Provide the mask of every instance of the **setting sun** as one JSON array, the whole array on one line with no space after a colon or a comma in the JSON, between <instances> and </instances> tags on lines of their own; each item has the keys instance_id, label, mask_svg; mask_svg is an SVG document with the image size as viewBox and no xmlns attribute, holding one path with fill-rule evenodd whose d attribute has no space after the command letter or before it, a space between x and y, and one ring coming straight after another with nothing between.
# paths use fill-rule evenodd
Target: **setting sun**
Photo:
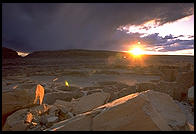
<instances>
[{"instance_id":1,"label":"setting sun","mask_svg":"<svg viewBox=\"0 0 196 134\"><path fill-rule=\"evenodd\" d=\"M141 47L137 46L135 46L130 50L128 51L135 56L139 56L143 54L144 54L144 52Z\"/></svg>"}]
</instances>

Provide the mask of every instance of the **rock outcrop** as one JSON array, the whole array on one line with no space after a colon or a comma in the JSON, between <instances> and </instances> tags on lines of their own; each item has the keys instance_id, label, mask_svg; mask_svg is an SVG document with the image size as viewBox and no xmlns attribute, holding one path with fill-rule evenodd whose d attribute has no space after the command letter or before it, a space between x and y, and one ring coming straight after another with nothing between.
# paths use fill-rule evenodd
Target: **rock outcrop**
<instances>
[{"instance_id":1,"label":"rock outcrop","mask_svg":"<svg viewBox=\"0 0 196 134\"><path fill-rule=\"evenodd\" d=\"M21 90L16 90L7 92L3 92L2 95L2 124L4 124L7 117L13 113L14 112L20 109L22 109L26 107L28 107L32 105L33 105L34 97L35 97L35 93L32 93L34 92L30 90L20 89Z\"/></svg>"},{"instance_id":2,"label":"rock outcrop","mask_svg":"<svg viewBox=\"0 0 196 134\"><path fill-rule=\"evenodd\" d=\"M192 88L190 87L194 86L194 71L191 71L187 72L179 73L177 77L176 81L178 85L177 84L178 89L174 91L176 92L173 94L175 94L174 99L181 100L179 101L186 100L188 96L188 92L189 88Z\"/></svg>"},{"instance_id":3,"label":"rock outcrop","mask_svg":"<svg viewBox=\"0 0 196 134\"><path fill-rule=\"evenodd\" d=\"M176 80L177 74L177 70L175 69L161 69L161 78L165 81L172 82Z\"/></svg>"},{"instance_id":4,"label":"rock outcrop","mask_svg":"<svg viewBox=\"0 0 196 134\"><path fill-rule=\"evenodd\" d=\"M81 114L69 119L55 124L50 128L45 130L54 131L58 131L75 130L82 131L86 130L97 131L95 130L102 131L121 131L125 130L130 131L136 130L139 131L144 130L157 131L183 130L185 129L186 119L184 114L170 96L164 93L159 92L150 90L144 92L132 94L118 99L94 109L92 111Z\"/></svg>"},{"instance_id":5,"label":"rock outcrop","mask_svg":"<svg viewBox=\"0 0 196 134\"><path fill-rule=\"evenodd\" d=\"M188 94L188 100L190 103L194 103L194 86L190 88L189 87Z\"/></svg>"},{"instance_id":6,"label":"rock outcrop","mask_svg":"<svg viewBox=\"0 0 196 134\"><path fill-rule=\"evenodd\" d=\"M20 110L19 110L14 113L8 117L4 126L3 131L23 131L27 130L27 124L25 124L25 120L24 122L27 113L28 111L28 109L22 109Z\"/></svg>"},{"instance_id":7,"label":"rock outcrop","mask_svg":"<svg viewBox=\"0 0 196 134\"><path fill-rule=\"evenodd\" d=\"M51 105L51 104L55 103L55 101L59 99L60 100L67 101L71 101L73 97L73 93L69 92L51 92L53 93L49 93L45 94L43 102L44 103Z\"/></svg>"},{"instance_id":8,"label":"rock outcrop","mask_svg":"<svg viewBox=\"0 0 196 134\"><path fill-rule=\"evenodd\" d=\"M102 93L96 93L85 96L82 97L78 100L73 108L73 113L77 114L86 112L91 110L106 103L107 103L108 99L109 101L110 94L108 93L104 93L104 92Z\"/></svg>"}]
</instances>

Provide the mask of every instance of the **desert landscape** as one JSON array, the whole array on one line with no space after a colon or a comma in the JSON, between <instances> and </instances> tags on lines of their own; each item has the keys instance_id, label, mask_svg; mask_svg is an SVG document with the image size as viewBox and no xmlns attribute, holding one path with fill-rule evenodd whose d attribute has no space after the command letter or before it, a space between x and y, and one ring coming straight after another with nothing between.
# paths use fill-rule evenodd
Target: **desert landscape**
<instances>
[{"instance_id":1,"label":"desert landscape","mask_svg":"<svg viewBox=\"0 0 196 134\"><path fill-rule=\"evenodd\" d=\"M194 131L194 3L2 3L2 130L5 131Z\"/></svg>"},{"instance_id":2,"label":"desert landscape","mask_svg":"<svg viewBox=\"0 0 196 134\"><path fill-rule=\"evenodd\" d=\"M194 90L194 56L145 55L143 55L143 61L134 59L129 53L124 52L106 51L84 50L40 51L31 53L24 57L18 56L16 52L10 49L4 48L2 50L3 55L2 64L2 129L5 131L116 131L122 131L126 130L131 131L142 131L146 130L155 131L190 131L194 130L194 99L189 91ZM44 89L44 98L42 104L33 104L35 97L35 91L38 84L42 85Z\"/></svg>"}]
</instances>

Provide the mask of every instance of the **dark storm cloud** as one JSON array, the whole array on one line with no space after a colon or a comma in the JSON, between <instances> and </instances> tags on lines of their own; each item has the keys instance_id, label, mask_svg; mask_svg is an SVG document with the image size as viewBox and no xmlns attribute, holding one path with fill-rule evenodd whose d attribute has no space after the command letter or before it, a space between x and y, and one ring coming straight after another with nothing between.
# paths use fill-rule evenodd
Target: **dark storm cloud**
<instances>
[{"instance_id":1,"label":"dark storm cloud","mask_svg":"<svg viewBox=\"0 0 196 134\"><path fill-rule=\"evenodd\" d=\"M158 33L152 34L151 34L142 38L139 39L144 42L145 42L146 46L148 47L161 46L163 49L157 51L161 52L174 51L179 50L190 49L194 49L194 42L193 38L192 40L181 40L177 38L179 37L183 37L181 36L175 37L171 35L171 34L164 37L159 36L159 34Z\"/></svg>"},{"instance_id":2,"label":"dark storm cloud","mask_svg":"<svg viewBox=\"0 0 196 134\"><path fill-rule=\"evenodd\" d=\"M107 3L103 4L82 4L60 3L56 4L52 3L48 4L34 3L29 4L17 3L13 4L5 3L3 7L2 21L3 25L3 45L20 51L24 51L28 52L40 50L48 50L69 49L73 48L90 49L99 49L122 50L124 46L122 45L134 40L139 38L140 33L132 34L128 34L115 30L119 27L125 25L140 25L147 21L154 19L162 24L174 21L193 14L193 4L185 3L166 4L166 3L155 4L151 3L147 4L137 3L111 4ZM154 34L142 39L152 43L155 38L154 44L160 45L166 43L166 38L172 38L171 35L162 39L156 34Z\"/></svg>"}]
</instances>

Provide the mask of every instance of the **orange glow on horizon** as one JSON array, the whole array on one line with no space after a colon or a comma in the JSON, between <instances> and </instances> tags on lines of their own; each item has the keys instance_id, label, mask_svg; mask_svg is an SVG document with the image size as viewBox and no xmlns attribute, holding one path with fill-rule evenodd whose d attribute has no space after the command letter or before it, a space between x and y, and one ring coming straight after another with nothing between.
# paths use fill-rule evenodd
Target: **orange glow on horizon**
<instances>
[{"instance_id":1,"label":"orange glow on horizon","mask_svg":"<svg viewBox=\"0 0 196 134\"><path fill-rule=\"evenodd\" d=\"M141 45L140 44L142 43L138 42L137 44L139 45L134 45L128 52L134 56L135 57L139 57L144 54L144 51Z\"/></svg>"}]
</instances>

